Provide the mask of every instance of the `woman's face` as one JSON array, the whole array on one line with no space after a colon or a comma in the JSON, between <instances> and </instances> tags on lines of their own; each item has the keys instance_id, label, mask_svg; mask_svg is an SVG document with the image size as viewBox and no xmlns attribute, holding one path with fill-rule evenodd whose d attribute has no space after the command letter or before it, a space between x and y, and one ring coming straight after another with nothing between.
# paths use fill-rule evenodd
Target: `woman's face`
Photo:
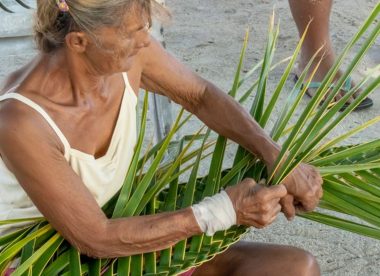
<instances>
[{"instance_id":1,"label":"woman's face","mask_svg":"<svg viewBox=\"0 0 380 276\"><path fill-rule=\"evenodd\" d=\"M94 69L103 74L109 74L128 71L132 66L136 54L142 49L150 44L149 25L148 17L143 13L138 13L137 12L125 16L120 27L105 27L95 32L96 40L92 40L86 51L87 59L94 68Z\"/></svg>"}]
</instances>

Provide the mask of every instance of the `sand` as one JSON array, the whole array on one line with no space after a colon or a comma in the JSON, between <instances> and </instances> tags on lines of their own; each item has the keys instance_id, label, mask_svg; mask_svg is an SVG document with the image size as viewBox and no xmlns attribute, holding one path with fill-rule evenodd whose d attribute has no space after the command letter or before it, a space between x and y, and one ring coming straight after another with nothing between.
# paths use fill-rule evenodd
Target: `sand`
<instances>
[{"instance_id":1,"label":"sand","mask_svg":"<svg viewBox=\"0 0 380 276\"><path fill-rule=\"evenodd\" d=\"M206 79L210 80L226 91L231 87L233 78L246 27L250 28L250 45L248 49L245 68L250 68L263 54L269 17L274 6L278 18L282 21L277 52L277 60L289 56L297 43L298 34L286 0L237 0L233 1L221 0L167 0L167 5L172 10L173 18L171 24L165 28L165 37L168 50ZM290 223L280 217L274 224L263 230L254 230L245 238L259 242L270 242L297 246L312 252L317 258L322 268L322 275L343 275L348 276L361 275L365 276L374 275L380 275L380 242L299 218ZM339 53L347 42L357 30L378 0L340 0L334 2L331 20L331 34L335 50ZM338 127L335 133L339 133L363 122L380 114L380 92L378 89L372 97L376 104L368 111L353 113L342 125ZM366 70L380 63L380 38L374 46L353 76L357 80L364 75ZM380 132L375 126L352 138L349 142L357 142L377 138ZM274 71L269 83L269 89L275 85L283 68ZM288 80L287 89L291 88L293 82Z\"/></svg>"}]
</instances>

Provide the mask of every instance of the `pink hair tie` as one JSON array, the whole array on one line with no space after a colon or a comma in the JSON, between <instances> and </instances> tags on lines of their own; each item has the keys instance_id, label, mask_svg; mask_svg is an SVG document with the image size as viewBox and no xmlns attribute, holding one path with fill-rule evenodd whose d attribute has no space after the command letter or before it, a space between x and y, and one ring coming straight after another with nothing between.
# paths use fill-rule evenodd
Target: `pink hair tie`
<instances>
[{"instance_id":1,"label":"pink hair tie","mask_svg":"<svg viewBox=\"0 0 380 276\"><path fill-rule=\"evenodd\" d=\"M65 0L56 0L56 2L60 11L63 12L67 12L69 11L69 7Z\"/></svg>"}]
</instances>

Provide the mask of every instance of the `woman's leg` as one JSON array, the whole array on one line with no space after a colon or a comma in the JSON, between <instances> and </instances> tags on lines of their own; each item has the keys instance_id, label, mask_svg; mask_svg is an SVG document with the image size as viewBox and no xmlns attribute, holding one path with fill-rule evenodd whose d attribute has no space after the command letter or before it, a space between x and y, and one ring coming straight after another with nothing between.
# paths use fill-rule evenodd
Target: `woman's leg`
<instances>
[{"instance_id":1,"label":"woman's leg","mask_svg":"<svg viewBox=\"0 0 380 276\"><path fill-rule=\"evenodd\" d=\"M335 56L330 38L329 29L329 21L332 4L332 0L289 0L289 3L293 17L298 29L300 36L304 33L306 27L311 20L310 26L302 47L301 56L299 63L299 70L302 71L311 58L317 51L320 47L324 46L320 53L320 58L324 53L324 58L319 68L314 77L314 81L321 81L335 61ZM316 60L317 63L318 58Z\"/></svg>"},{"instance_id":2,"label":"woman's leg","mask_svg":"<svg viewBox=\"0 0 380 276\"><path fill-rule=\"evenodd\" d=\"M280 275L285 276L320 276L320 270L316 260L311 254L301 249L289 246L266 244L247 242L240 242L230 247L226 252L217 256L213 259L197 268L192 276L247 276L251 275L258 276L264 275L269 276L276 276Z\"/></svg>"},{"instance_id":3,"label":"woman's leg","mask_svg":"<svg viewBox=\"0 0 380 276\"><path fill-rule=\"evenodd\" d=\"M303 71L306 65L319 48L323 46L319 58L317 56L315 63L316 64L323 55L323 59L318 69L313 78L313 82L321 82L335 61L335 55L330 38L329 27L329 21L332 5L332 0L288 0L293 17L298 29L300 36L304 33L306 27L312 19L302 47L300 60L298 65L297 74ZM357 109L357 110L369 107L373 104L371 99L365 99ZM344 95L343 91L337 95L336 100L339 100ZM335 78L339 78L341 74L339 70ZM354 96L354 99L360 93L360 89ZM311 94L314 92L309 89L309 93ZM354 82L350 84L354 87ZM352 98L347 102L352 102Z\"/></svg>"}]
</instances>

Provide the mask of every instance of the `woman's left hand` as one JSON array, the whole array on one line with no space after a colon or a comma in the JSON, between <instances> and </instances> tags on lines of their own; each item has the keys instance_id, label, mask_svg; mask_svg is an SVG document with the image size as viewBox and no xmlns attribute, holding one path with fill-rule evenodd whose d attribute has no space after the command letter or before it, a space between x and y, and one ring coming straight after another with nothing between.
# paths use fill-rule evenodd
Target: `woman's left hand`
<instances>
[{"instance_id":1,"label":"woman's left hand","mask_svg":"<svg viewBox=\"0 0 380 276\"><path fill-rule=\"evenodd\" d=\"M282 211L289 221L295 216L296 212L308 212L313 210L318 206L319 201L323 194L322 185L323 181L319 173L316 168L310 165L303 163L301 163L292 173L288 175L282 183L286 186L288 193L285 197L281 199L280 203L282 207Z\"/></svg>"}]
</instances>

